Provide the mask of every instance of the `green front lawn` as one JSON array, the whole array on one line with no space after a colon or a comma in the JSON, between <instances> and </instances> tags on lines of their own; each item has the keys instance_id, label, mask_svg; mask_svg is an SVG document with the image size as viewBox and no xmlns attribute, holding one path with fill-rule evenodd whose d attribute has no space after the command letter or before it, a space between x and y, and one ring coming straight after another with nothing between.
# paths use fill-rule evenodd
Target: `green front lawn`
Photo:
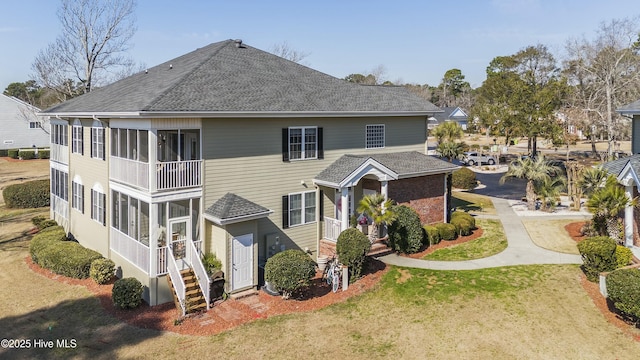
<instances>
[{"instance_id":1,"label":"green front lawn","mask_svg":"<svg viewBox=\"0 0 640 360\"><path fill-rule=\"evenodd\" d=\"M437 250L423 257L426 260L450 261L469 260L483 258L499 253L507 248L507 239L500 221L491 219L476 219L476 226L483 228L483 235L479 238L468 242Z\"/></svg>"}]
</instances>

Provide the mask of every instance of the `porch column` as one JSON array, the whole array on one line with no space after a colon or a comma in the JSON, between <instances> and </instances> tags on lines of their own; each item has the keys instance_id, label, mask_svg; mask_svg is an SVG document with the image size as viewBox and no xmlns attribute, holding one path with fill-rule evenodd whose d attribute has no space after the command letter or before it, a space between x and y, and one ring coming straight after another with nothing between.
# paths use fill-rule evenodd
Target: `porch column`
<instances>
[{"instance_id":1,"label":"porch column","mask_svg":"<svg viewBox=\"0 0 640 360\"><path fill-rule=\"evenodd\" d=\"M158 272L158 246L157 242L159 234L158 233L157 219L158 215L157 204L149 203L149 218L150 220L148 225L149 227L148 231L149 235L149 249L150 253L149 262L150 268L148 269L150 277L156 277Z\"/></svg>"},{"instance_id":2,"label":"porch column","mask_svg":"<svg viewBox=\"0 0 640 360\"><path fill-rule=\"evenodd\" d=\"M385 180L380 182L381 184L381 193L384 197L385 200L389 199L388 198L388 181Z\"/></svg>"},{"instance_id":3,"label":"porch column","mask_svg":"<svg viewBox=\"0 0 640 360\"><path fill-rule=\"evenodd\" d=\"M346 230L349 226L349 216L350 218L349 209L349 187L344 187L339 190L341 190L341 231Z\"/></svg>"},{"instance_id":4,"label":"porch column","mask_svg":"<svg viewBox=\"0 0 640 360\"><path fill-rule=\"evenodd\" d=\"M632 205L626 205L624 212L624 224L625 244L628 248L633 246L633 221L634 215L633 217L634 209ZM625 192L628 199L633 199L633 185L629 185L625 187L626 192Z\"/></svg>"}]
</instances>

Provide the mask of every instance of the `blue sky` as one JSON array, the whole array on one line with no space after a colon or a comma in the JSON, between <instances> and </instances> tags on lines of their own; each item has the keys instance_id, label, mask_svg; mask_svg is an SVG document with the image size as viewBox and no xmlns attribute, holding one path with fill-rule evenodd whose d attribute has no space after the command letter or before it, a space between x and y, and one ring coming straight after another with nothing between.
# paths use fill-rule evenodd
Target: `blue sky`
<instances>
[{"instance_id":1,"label":"blue sky","mask_svg":"<svg viewBox=\"0 0 640 360\"><path fill-rule=\"evenodd\" d=\"M274 45L286 41L292 48L310 54L302 63L315 69L340 78L352 73L366 73L382 64L386 70L385 79L396 82L438 85L446 71L453 68L459 68L474 88L480 86L485 78L485 68L494 57L513 54L529 45L546 44L559 59L567 39L583 36L592 37L602 21L640 15L640 5L637 0L533 0L381 1L373 0L273 1L138 0L136 15L138 28L130 55L136 61L150 67L211 43L223 40L240 38L248 45L270 51ZM4 1L0 19L0 90L4 90L9 83L27 81L32 73L31 65L36 54L60 33L56 12L59 2L52 0Z\"/></svg>"}]
</instances>

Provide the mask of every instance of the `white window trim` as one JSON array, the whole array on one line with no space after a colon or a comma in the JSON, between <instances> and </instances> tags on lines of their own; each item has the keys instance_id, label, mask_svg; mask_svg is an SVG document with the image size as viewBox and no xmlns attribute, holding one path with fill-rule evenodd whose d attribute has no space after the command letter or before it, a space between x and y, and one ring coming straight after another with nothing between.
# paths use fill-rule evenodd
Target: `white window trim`
<instances>
[{"instance_id":1,"label":"white window trim","mask_svg":"<svg viewBox=\"0 0 640 360\"><path fill-rule=\"evenodd\" d=\"M84 199L83 186L82 182L75 178L72 181L72 208L79 212L84 213Z\"/></svg>"},{"instance_id":2,"label":"white window trim","mask_svg":"<svg viewBox=\"0 0 640 360\"><path fill-rule=\"evenodd\" d=\"M102 225L106 225L106 213L105 209L106 203L106 197L104 192L102 188L98 183L92 188L91 199L91 205L92 209L91 214L92 219Z\"/></svg>"},{"instance_id":3,"label":"white window trim","mask_svg":"<svg viewBox=\"0 0 640 360\"><path fill-rule=\"evenodd\" d=\"M386 129L385 124L367 124L365 130L365 149L380 149L385 148L386 144ZM368 135L369 137L369 128L380 127L382 128L382 146L369 146Z\"/></svg>"},{"instance_id":4,"label":"white window trim","mask_svg":"<svg viewBox=\"0 0 640 360\"><path fill-rule=\"evenodd\" d=\"M40 129L41 127L41 126L40 122L36 121L29 121L29 129L35 130L36 129ZM34 124L35 124L35 126L31 126Z\"/></svg>"},{"instance_id":5,"label":"white window trim","mask_svg":"<svg viewBox=\"0 0 640 360\"><path fill-rule=\"evenodd\" d=\"M96 159L105 160L105 156L104 152L106 151L105 146L106 148L105 141L106 143L105 129L103 125L100 121L96 120L93 124L91 130L91 157Z\"/></svg>"},{"instance_id":6,"label":"white window trim","mask_svg":"<svg viewBox=\"0 0 640 360\"><path fill-rule=\"evenodd\" d=\"M298 127L289 127L288 138L288 144L289 160L294 161L307 160L318 159L318 126L300 126ZM298 129L302 130L301 139L301 157L296 159L292 158L291 153L292 155L291 148L291 129L299 130ZM306 129L315 129L315 157L307 157L305 149L306 148L305 139L305 135Z\"/></svg>"},{"instance_id":7,"label":"white window trim","mask_svg":"<svg viewBox=\"0 0 640 360\"><path fill-rule=\"evenodd\" d=\"M72 153L83 154L84 151L83 146L83 130L82 125L77 118L72 125ZM75 133L78 132L79 134Z\"/></svg>"},{"instance_id":8,"label":"white window trim","mask_svg":"<svg viewBox=\"0 0 640 360\"><path fill-rule=\"evenodd\" d=\"M287 214L289 219L288 218L288 223L290 228L311 224L317 222L318 213L317 208L317 204L314 204L315 210L315 219L308 221L306 221L305 216L305 211L306 207L305 200L305 195L311 193L313 194L314 201L316 201L315 197L316 191L309 191L305 192L293 193L288 194L289 205ZM301 195L301 222L298 224L291 224L291 214L292 210L291 203L291 196L295 195Z\"/></svg>"}]
</instances>

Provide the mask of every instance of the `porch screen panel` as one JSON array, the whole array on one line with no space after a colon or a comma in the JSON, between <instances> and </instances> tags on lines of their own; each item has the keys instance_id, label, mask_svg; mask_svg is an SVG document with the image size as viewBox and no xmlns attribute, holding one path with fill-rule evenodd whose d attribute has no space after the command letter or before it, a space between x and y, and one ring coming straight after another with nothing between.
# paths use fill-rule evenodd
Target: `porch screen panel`
<instances>
[{"instance_id":1,"label":"porch screen panel","mask_svg":"<svg viewBox=\"0 0 640 360\"><path fill-rule=\"evenodd\" d=\"M140 217L139 226L140 238L140 242L149 247L149 229L150 225L149 220L149 204L140 200Z\"/></svg>"},{"instance_id":2,"label":"porch screen panel","mask_svg":"<svg viewBox=\"0 0 640 360\"><path fill-rule=\"evenodd\" d=\"M148 131L146 130L140 130L139 133L139 144L138 161L146 163L149 161L149 144Z\"/></svg>"}]
</instances>

